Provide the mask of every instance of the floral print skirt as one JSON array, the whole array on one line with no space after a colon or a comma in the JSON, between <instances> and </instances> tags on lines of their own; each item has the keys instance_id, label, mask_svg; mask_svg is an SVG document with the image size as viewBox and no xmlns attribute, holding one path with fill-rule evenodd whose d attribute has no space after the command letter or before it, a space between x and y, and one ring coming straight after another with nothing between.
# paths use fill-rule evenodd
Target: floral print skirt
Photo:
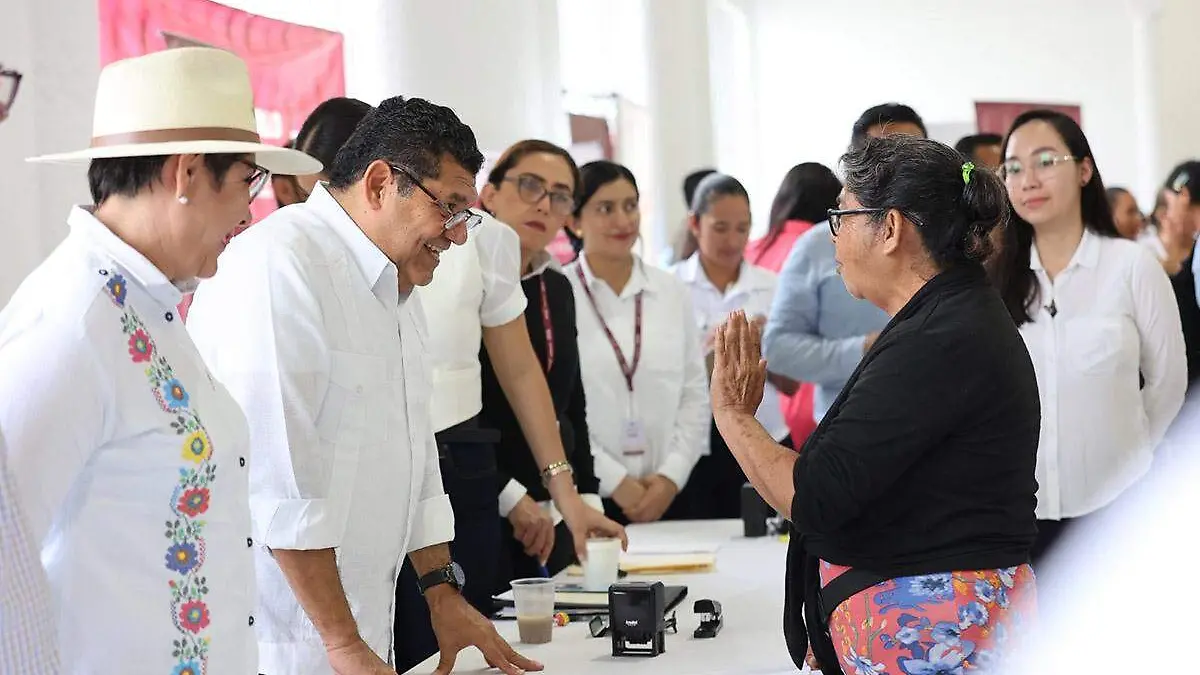
<instances>
[{"instance_id":1,"label":"floral print skirt","mask_svg":"<svg viewBox=\"0 0 1200 675\"><path fill-rule=\"evenodd\" d=\"M999 656L1011 649L1010 639L1036 611L1036 589L1034 572L1029 564L1005 569L951 572L897 578L882 582L849 598L835 609L829 620L829 629L844 672L849 675L963 675L988 671L995 668ZM821 561L820 574L823 587L848 569Z\"/></svg>"}]
</instances>

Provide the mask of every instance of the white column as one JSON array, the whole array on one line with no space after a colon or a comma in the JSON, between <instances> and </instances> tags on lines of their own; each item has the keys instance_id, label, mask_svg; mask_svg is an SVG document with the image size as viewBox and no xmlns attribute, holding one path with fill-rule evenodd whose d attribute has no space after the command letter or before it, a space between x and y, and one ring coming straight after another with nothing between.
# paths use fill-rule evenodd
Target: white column
<instances>
[{"instance_id":1,"label":"white column","mask_svg":"<svg viewBox=\"0 0 1200 675\"><path fill-rule=\"evenodd\" d=\"M1131 17L1133 74L1132 91L1135 119L1134 133L1137 137L1137 156L1135 193L1142 208L1148 212L1153 206L1158 186L1165 177L1159 166L1160 148L1158 99L1158 71L1156 38L1158 22L1162 7L1162 0L1127 0Z\"/></svg>"},{"instance_id":2,"label":"white column","mask_svg":"<svg viewBox=\"0 0 1200 675\"><path fill-rule=\"evenodd\" d=\"M656 230L658 242L670 243L686 213L681 190L683 178L693 170L713 166L715 159L709 66L708 3L695 0L645 0L649 77L649 107L653 122L653 143L656 169L653 188L656 192L654 213L642 213Z\"/></svg>"},{"instance_id":3,"label":"white column","mask_svg":"<svg viewBox=\"0 0 1200 675\"><path fill-rule=\"evenodd\" d=\"M344 35L347 95L374 105L391 96L421 97L453 109L473 129L483 152L500 152L519 139L539 138L565 144L570 138L562 102L556 0L342 0L331 2L296 2L292 0L223 0L224 4L269 17L339 32Z\"/></svg>"},{"instance_id":4,"label":"white column","mask_svg":"<svg viewBox=\"0 0 1200 675\"><path fill-rule=\"evenodd\" d=\"M371 65L381 71L374 98L396 95L425 98L450 107L474 130L483 152L499 152L524 138L541 138L560 143L568 141L559 70L556 0L505 0L501 2L480 2L476 0L390 0L380 3L379 11L374 17L376 58Z\"/></svg>"}]
</instances>

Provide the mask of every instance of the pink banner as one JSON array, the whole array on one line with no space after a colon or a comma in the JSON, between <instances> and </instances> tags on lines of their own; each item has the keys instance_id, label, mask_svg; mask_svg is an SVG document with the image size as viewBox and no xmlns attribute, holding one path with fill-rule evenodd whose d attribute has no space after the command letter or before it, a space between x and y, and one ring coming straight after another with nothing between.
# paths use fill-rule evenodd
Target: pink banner
<instances>
[{"instance_id":1,"label":"pink banner","mask_svg":"<svg viewBox=\"0 0 1200 675\"><path fill-rule=\"evenodd\" d=\"M1070 117L1078 124L1082 126L1080 106L1072 105L1008 102L975 102L978 133L993 133L1002 135L1006 134L1013 121L1020 115L1030 110L1039 109L1046 109L1062 113Z\"/></svg>"},{"instance_id":2,"label":"pink banner","mask_svg":"<svg viewBox=\"0 0 1200 675\"><path fill-rule=\"evenodd\" d=\"M345 94L343 39L341 34L254 15L207 0L99 0L101 64L178 46L209 46L233 51L248 64L252 81L259 134L267 144L285 145L297 133L307 115L322 101ZM274 196L267 188L251 206L256 221L276 207Z\"/></svg>"},{"instance_id":3,"label":"pink banner","mask_svg":"<svg viewBox=\"0 0 1200 675\"><path fill-rule=\"evenodd\" d=\"M191 46L214 47L234 52L248 64L252 83L258 131L264 142L283 146L293 138L310 112L323 101L345 94L343 39L341 34L254 15L207 0L99 0L101 65L169 48ZM277 207L270 183L251 205L253 221L259 221ZM185 318L190 295L180 307L180 315Z\"/></svg>"}]
</instances>

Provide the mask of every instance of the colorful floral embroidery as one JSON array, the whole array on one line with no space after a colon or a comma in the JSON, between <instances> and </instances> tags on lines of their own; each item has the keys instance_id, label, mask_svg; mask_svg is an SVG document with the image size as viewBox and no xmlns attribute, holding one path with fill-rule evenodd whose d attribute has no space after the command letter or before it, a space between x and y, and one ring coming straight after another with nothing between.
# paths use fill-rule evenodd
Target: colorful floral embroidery
<instances>
[{"instance_id":1,"label":"colorful floral embroidery","mask_svg":"<svg viewBox=\"0 0 1200 675\"><path fill-rule=\"evenodd\" d=\"M166 556L166 564L169 569L176 571L182 574L186 574L196 567L198 563L198 555L195 546L189 542L172 545L168 550Z\"/></svg>"},{"instance_id":2,"label":"colorful floral embroidery","mask_svg":"<svg viewBox=\"0 0 1200 675\"><path fill-rule=\"evenodd\" d=\"M129 339L129 352L134 362L136 363L149 361L152 355L152 346L148 336L144 331L138 329Z\"/></svg>"},{"instance_id":3,"label":"colorful floral embroidery","mask_svg":"<svg viewBox=\"0 0 1200 675\"><path fill-rule=\"evenodd\" d=\"M124 307L127 291L127 287L125 279L122 275L115 273L109 273L110 280L105 285L112 300L117 307Z\"/></svg>"},{"instance_id":4,"label":"colorful floral embroidery","mask_svg":"<svg viewBox=\"0 0 1200 675\"><path fill-rule=\"evenodd\" d=\"M182 408L188 407L190 399L189 395L178 380L171 378L161 384L160 400L165 407L167 411L176 411Z\"/></svg>"},{"instance_id":5,"label":"colorful floral embroidery","mask_svg":"<svg viewBox=\"0 0 1200 675\"><path fill-rule=\"evenodd\" d=\"M181 382L176 378L172 367L156 348L153 338L138 314L126 304L127 285L123 276L110 271L106 288L113 303L124 310L121 319L122 332L128 337L129 356L134 363L146 364L144 372L153 396L162 410L173 417L170 424L181 439L180 454L183 464L169 502L170 516L165 522L165 533L168 543L164 557L166 568L179 576L168 581L172 621L180 636L173 642L173 657L178 661L170 675L206 675L210 638L200 634L210 625L211 615L205 599L209 592L206 577L202 575L206 551L204 535L205 521L197 519L208 510L210 503L210 487L216 475L211 439L198 416L190 407L190 396Z\"/></svg>"},{"instance_id":6,"label":"colorful floral embroidery","mask_svg":"<svg viewBox=\"0 0 1200 675\"><path fill-rule=\"evenodd\" d=\"M189 517L194 517L207 511L210 493L208 489L198 488L192 488L184 492L179 501L177 508L180 512Z\"/></svg>"},{"instance_id":7,"label":"colorful floral embroidery","mask_svg":"<svg viewBox=\"0 0 1200 675\"><path fill-rule=\"evenodd\" d=\"M188 436L183 449L183 458L198 464L208 459L211 453L211 446L207 435L203 429L200 429Z\"/></svg>"},{"instance_id":8,"label":"colorful floral embroidery","mask_svg":"<svg viewBox=\"0 0 1200 675\"><path fill-rule=\"evenodd\" d=\"M185 629L194 633L198 633L209 625L210 620L208 608L203 602L197 601L191 601L183 604L179 612L179 616L180 622Z\"/></svg>"}]
</instances>

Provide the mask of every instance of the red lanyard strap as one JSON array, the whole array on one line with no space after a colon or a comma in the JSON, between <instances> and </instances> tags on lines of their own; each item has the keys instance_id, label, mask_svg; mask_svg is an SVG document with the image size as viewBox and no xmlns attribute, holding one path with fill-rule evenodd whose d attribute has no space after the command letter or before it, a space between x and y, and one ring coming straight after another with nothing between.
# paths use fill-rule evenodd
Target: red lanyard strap
<instances>
[{"instance_id":1,"label":"red lanyard strap","mask_svg":"<svg viewBox=\"0 0 1200 675\"><path fill-rule=\"evenodd\" d=\"M635 374L640 362L642 338L643 292L639 291L635 296L634 345L634 352L632 364L627 361L615 337L601 313L589 287L581 266L577 264L576 269L581 285L598 320L603 331L608 339L618 361L619 366L626 381L628 390L632 393L634 389L633 383Z\"/></svg>"},{"instance_id":2,"label":"red lanyard strap","mask_svg":"<svg viewBox=\"0 0 1200 675\"><path fill-rule=\"evenodd\" d=\"M539 278L541 298L541 306L542 320L545 333L546 351L545 372L549 373L553 366L555 358L555 351L554 334L548 299L547 287L544 273Z\"/></svg>"}]
</instances>

